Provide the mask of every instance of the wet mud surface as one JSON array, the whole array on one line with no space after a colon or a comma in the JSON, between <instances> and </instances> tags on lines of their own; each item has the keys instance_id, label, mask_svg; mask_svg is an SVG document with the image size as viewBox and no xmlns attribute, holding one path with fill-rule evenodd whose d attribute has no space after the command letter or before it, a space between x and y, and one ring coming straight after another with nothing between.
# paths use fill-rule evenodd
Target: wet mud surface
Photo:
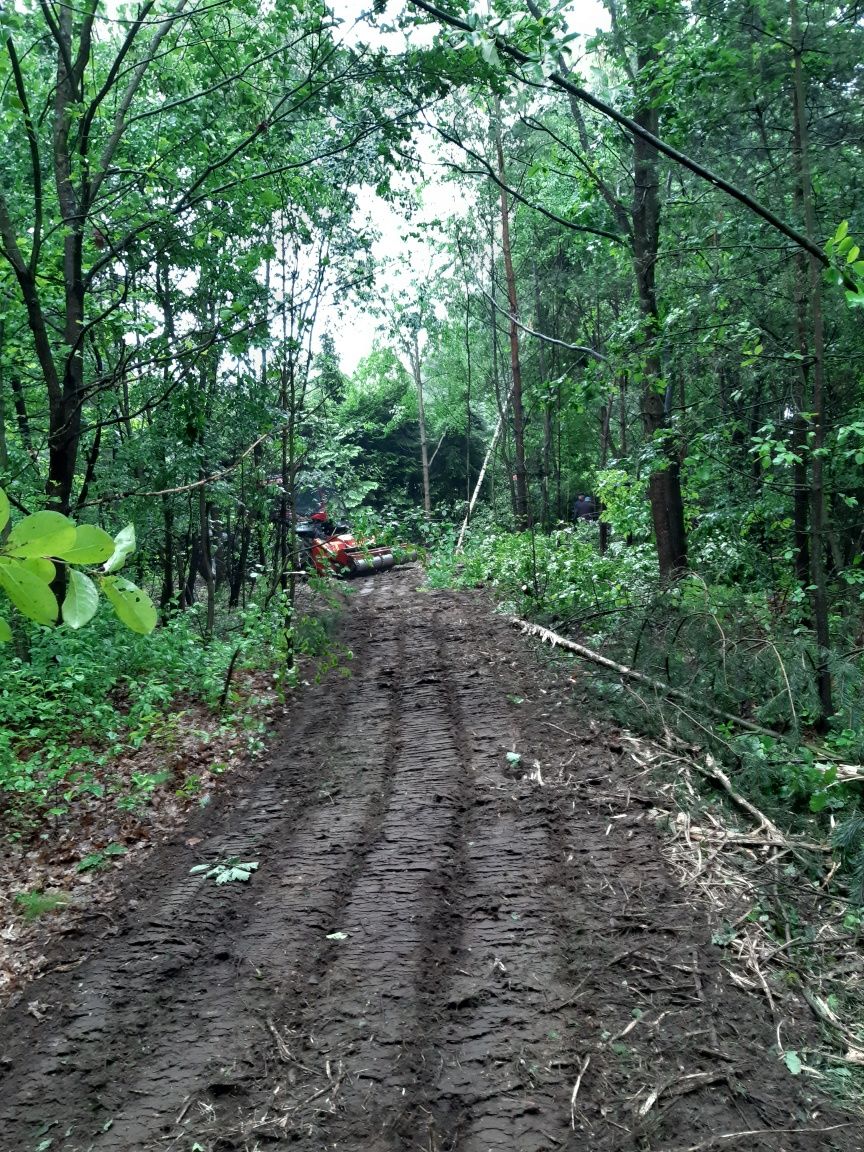
<instances>
[{"instance_id":1,"label":"wet mud surface","mask_svg":"<svg viewBox=\"0 0 864 1152\"><path fill-rule=\"evenodd\" d=\"M0 1148L5 1152L210 1152L290 1146L305 1152L510 1152L759 1149L811 1152L861 1148L859 1124L814 1097L811 1081L791 1076L776 1051L776 1027L764 998L736 987L712 938L706 912L668 869L648 798L628 785L635 771L610 731L590 722L542 657L492 613L480 594L420 591L420 571L406 568L357 584L341 624L341 639L354 653L348 678L334 674L297 697L265 763L124 881L121 897L56 948L52 967L0 1021ZM196 863L238 856L261 864L249 884L216 886L188 873Z\"/></svg>"}]
</instances>

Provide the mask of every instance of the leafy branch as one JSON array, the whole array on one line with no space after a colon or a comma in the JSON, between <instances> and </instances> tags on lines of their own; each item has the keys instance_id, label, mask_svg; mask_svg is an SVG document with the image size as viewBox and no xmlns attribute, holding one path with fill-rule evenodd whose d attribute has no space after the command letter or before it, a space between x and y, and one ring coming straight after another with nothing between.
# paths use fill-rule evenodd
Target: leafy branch
<instances>
[{"instance_id":1,"label":"leafy branch","mask_svg":"<svg viewBox=\"0 0 864 1152\"><path fill-rule=\"evenodd\" d=\"M113 538L97 525L78 525L57 511L44 510L25 517L13 525L0 549L0 587L20 614L41 625L52 626L60 619L76 631L88 623L98 611L100 588L120 621L134 633L149 634L156 625L156 610L147 594L131 582L117 574L136 547L134 525L128 525ZM66 567L65 597L60 607L52 586L56 579L58 561ZM10 502L5 492L0 488L0 534L10 522ZM13 636L8 622L0 616L0 642L8 642Z\"/></svg>"}]
</instances>

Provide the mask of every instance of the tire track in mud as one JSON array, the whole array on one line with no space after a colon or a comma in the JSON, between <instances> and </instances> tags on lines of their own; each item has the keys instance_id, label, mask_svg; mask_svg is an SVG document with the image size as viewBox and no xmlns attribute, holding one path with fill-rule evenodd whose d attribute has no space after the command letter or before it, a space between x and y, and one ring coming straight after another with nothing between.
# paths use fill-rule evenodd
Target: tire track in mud
<instances>
[{"instance_id":1,"label":"tire track in mud","mask_svg":"<svg viewBox=\"0 0 864 1152\"><path fill-rule=\"evenodd\" d=\"M429 1035L439 1020L439 990L459 950L458 913L465 825L471 809L471 783L460 748L461 737L448 686L449 668L440 644L437 614L434 609L421 619L404 622L405 650L401 683L392 685L393 777L388 807L379 834L339 912L341 938L316 959L321 983L300 1011L284 1022L291 1035L310 1037L303 1062L319 1068L319 1075L301 1081L284 1105L296 1141L305 1125L310 1148L329 1145L374 1149L403 1147L402 1139L415 1128L416 1114L429 1092ZM316 1101L305 1115L300 1101L314 1095L317 1088L334 1088L326 1110ZM337 1085L322 1081L320 1070L329 1067Z\"/></svg>"},{"instance_id":2,"label":"tire track in mud","mask_svg":"<svg viewBox=\"0 0 864 1152\"><path fill-rule=\"evenodd\" d=\"M763 1059L774 1028L764 1011L726 981L709 950L709 933L665 867L655 834L609 795L620 766L592 733L551 722L541 672L518 641L469 594L419 592L410 569L357 584L340 635L354 651L350 677L311 686L293 703L271 762L258 777L198 818L199 850L165 845L122 890L129 909L115 937L103 940L73 972L46 976L33 989L48 1013L37 1021L20 1005L0 1025L0 1152L32 1152L50 1137L50 1152L229 1152L289 1144L301 1152L681 1152L719 1132L782 1126L805 1128L813 1122L806 1094ZM247 853L261 865L248 887L217 889L187 874L197 861ZM744 1142L750 1148L813 1152L858 1145L787 1135ZM592 1063L575 1106L573 1088L590 1053ZM664 1093L640 1113L658 1083Z\"/></svg>"},{"instance_id":3,"label":"tire track in mud","mask_svg":"<svg viewBox=\"0 0 864 1152\"><path fill-rule=\"evenodd\" d=\"M551 925L543 927L544 893L555 871L544 827L528 827L510 793L515 783L504 774L505 750L516 741L510 713L486 665L467 646L461 623L435 608L408 631L404 686L399 707L402 742L383 836L341 914L346 937L322 959L323 977L316 994L286 1025L293 1036L313 1037L303 1061L331 1073L303 1079L281 1104L283 1127L302 1148L330 1147L381 1152L406 1148L527 1149L551 1148L546 1132L551 1114L568 1115L562 1099L561 1044L565 1022L549 1014L549 999L564 990L556 975L557 950ZM468 667L456 671L468 651Z\"/></svg>"}]
</instances>

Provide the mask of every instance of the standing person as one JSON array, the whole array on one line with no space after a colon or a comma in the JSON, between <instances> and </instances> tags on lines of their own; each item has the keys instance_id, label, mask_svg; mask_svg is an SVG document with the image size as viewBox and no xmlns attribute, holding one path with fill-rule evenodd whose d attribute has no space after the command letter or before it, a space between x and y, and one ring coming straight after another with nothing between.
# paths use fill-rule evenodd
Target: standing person
<instances>
[{"instance_id":1,"label":"standing person","mask_svg":"<svg viewBox=\"0 0 864 1152\"><path fill-rule=\"evenodd\" d=\"M574 501L572 512L572 518L574 522L581 520L595 521L598 517L597 506L594 497L590 495L579 494Z\"/></svg>"}]
</instances>

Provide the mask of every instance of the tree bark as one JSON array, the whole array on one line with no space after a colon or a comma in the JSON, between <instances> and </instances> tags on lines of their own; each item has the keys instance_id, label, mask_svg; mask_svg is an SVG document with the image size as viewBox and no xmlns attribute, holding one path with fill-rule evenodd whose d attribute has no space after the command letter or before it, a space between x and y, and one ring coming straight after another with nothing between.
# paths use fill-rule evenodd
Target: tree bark
<instances>
[{"instance_id":1,"label":"tree bark","mask_svg":"<svg viewBox=\"0 0 864 1152\"><path fill-rule=\"evenodd\" d=\"M812 338L812 381L811 410L812 416L810 498L810 570L813 618L818 651L816 675L820 707L819 727L824 730L833 711L833 688L829 663L831 645L825 563L825 512L823 459L825 407L824 350L821 262L811 255L809 259L810 272L809 297ZM815 244L817 229L809 156L803 40L797 0L789 0L790 37L793 53L794 77L793 92L795 119L795 150L806 235Z\"/></svg>"},{"instance_id":2,"label":"tree bark","mask_svg":"<svg viewBox=\"0 0 864 1152\"><path fill-rule=\"evenodd\" d=\"M524 442L524 415L520 353L517 321L518 315L518 306L515 274L512 257L509 208L507 194L502 186L500 190L500 204L502 248L509 307L509 338L512 379L511 402L513 421L515 467L515 516L517 529L524 531L530 524ZM501 185L506 183L500 116L500 102L495 98L495 142L498 172Z\"/></svg>"},{"instance_id":3,"label":"tree bark","mask_svg":"<svg viewBox=\"0 0 864 1152\"><path fill-rule=\"evenodd\" d=\"M636 135L634 142L633 256L642 326L643 372L641 411L646 442L655 444L660 458L654 465L649 482L649 496L661 579L668 580L687 567L687 548L680 480L680 465L668 433L669 424L664 399L663 371L657 345L660 328L656 289L656 268L660 231L660 206L657 150L644 138ZM652 22L640 25L640 43L637 48L637 82L645 83L634 118L655 137L659 127L659 111L653 95L650 75L658 61L657 51L651 42Z\"/></svg>"}]
</instances>

